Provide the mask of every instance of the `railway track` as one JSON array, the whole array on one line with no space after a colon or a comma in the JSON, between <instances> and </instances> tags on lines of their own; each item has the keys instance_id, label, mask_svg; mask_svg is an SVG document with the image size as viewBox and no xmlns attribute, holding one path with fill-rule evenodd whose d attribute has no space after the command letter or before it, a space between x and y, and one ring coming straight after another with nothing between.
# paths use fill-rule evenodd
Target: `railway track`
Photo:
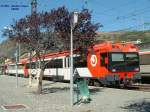
<instances>
[{"instance_id":1,"label":"railway track","mask_svg":"<svg viewBox=\"0 0 150 112\"><path fill-rule=\"evenodd\" d=\"M123 86L123 85L119 87L109 86L93 86L96 87L100 87L109 88L118 89L131 90L139 91L150 92L150 84L131 84L133 85Z\"/></svg>"},{"instance_id":2,"label":"railway track","mask_svg":"<svg viewBox=\"0 0 150 112\"><path fill-rule=\"evenodd\" d=\"M131 90L135 90L147 92L150 92L150 84L136 84L129 86L125 87L125 89Z\"/></svg>"}]
</instances>

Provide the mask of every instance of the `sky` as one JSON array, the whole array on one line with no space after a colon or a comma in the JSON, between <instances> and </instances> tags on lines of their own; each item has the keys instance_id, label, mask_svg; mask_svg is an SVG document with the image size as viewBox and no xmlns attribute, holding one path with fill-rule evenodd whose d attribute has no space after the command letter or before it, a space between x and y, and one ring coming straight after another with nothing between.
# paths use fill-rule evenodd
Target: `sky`
<instances>
[{"instance_id":1,"label":"sky","mask_svg":"<svg viewBox=\"0 0 150 112\"><path fill-rule=\"evenodd\" d=\"M150 0L37 0L38 2L38 12L47 11L52 10L50 9L56 8L56 9L61 6L65 6L71 11L75 11L73 10L80 11L83 7L88 9L93 12L92 13L92 22L95 23L100 23L104 26L98 30L100 31L98 32L106 32L130 30L145 30L150 29L149 22L150 24ZM3 40L2 35L2 30L6 27L13 23L14 20L18 20L18 19L30 14L31 13L31 9L30 4L31 0L0 0L0 41L2 41ZM14 10L10 9L13 7L8 7L9 4L9 6L16 5L20 5L19 9L20 10ZM23 7L21 5L25 5L29 7ZM5 6L3 5L7 5L7 7Z\"/></svg>"}]
</instances>

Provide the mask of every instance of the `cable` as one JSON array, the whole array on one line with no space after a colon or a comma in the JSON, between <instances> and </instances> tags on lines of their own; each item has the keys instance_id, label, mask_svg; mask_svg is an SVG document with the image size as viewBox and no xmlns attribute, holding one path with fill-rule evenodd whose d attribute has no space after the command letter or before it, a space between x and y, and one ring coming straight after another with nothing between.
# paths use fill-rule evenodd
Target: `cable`
<instances>
[{"instance_id":1,"label":"cable","mask_svg":"<svg viewBox=\"0 0 150 112\"><path fill-rule=\"evenodd\" d=\"M122 19L130 18L130 17L137 16L137 15L144 14L145 12L149 11L150 7L146 7L146 8L139 10L139 12L138 11L135 11L129 14L129 16L122 16L123 18ZM120 19L121 19L121 18Z\"/></svg>"},{"instance_id":2,"label":"cable","mask_svg":"<svg viewBox=\"0 0 150 112\"><path fill-rule=\"evenodd\" d=\"M112 11L111 12L115 10L118 11L119 8L121 7L122 8L122 7L125 7L134 3L136 3L134 1L130 1L120 5L121 5L117 6L117 8L116 7L113 7L102 11L104 11L96 12L97 14L103 14L108 16L115 16L113 14L108 14L108 12ZM103 5L99 5L105 8ZM94 4L95 0L92 1ZM100 4L100 3L96 3L95 6L96 4ZM97 1L97 0L96 0Z\"/></svg>"},{"instance_id":3,"label":"cable","mask_svg":"<svg viewBox=\"0 0 150 112\"><path fill-rule=\"evenodd\" d=\"M116 19L111 21L112 22L104 25L107 26L114 24L114 22L118 21L116 22L124 20L131 19L131 17L135 17L139 15L142 15L150 11L150 7L146 7L146 8L138 10L138 12L134 13L135 11L131 13L127 16L122 16L122 19L120 15L120 18L119 16L117 20L117 17Z\"/></svg>"},{"instance_id":4,"label":"cable","mask_svg":"<svg viewBox=\"0 0 150 112\"><path fill-rule=\"evenodd\" d=\"M129 31L136 30L134 28L140 27L144 25L146 24L144 22L143 24L137 25L136 25L122 29L118 30L115 30L115 32L118 31L118 32L125 31ZM150 23L149 21L149 25L150 27ZM145 27L146 26L144 26L144 27Z\"/></svg>"}]
</instances>

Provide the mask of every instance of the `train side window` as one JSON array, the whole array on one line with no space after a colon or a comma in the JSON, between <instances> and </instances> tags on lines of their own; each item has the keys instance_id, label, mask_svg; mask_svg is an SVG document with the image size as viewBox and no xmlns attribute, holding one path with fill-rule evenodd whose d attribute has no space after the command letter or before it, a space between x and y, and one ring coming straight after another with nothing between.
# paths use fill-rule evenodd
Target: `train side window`
<instances>
[{"instance_id":1,"label":"train side window","mask_svg":"<svg viewBox=\"0 0 150 112\"><path fill-rule=\"evenodd\" d=\"M46 66L46 68L62 68L63 66L63 60L61 59L54 59L50 61Z\"/></svg>"},{"instance_id":2,"label":"train side window","mask_svg":"<svg viewBox=\"0 0 150 112\"><path fill-rule=\"evenodd\" d=\"M149 65L150 63L150 54L143 54L141 55L140 56L140 64L143 65Z\"/></svg>"},{"instance_id":3,"label":"train side window","mask_svg":"<svg viewBox=\"0 0 150 112\"><path fill-rule=\"evenodd\" d=\"M66 57L65 60L65 68L71 67L70 66L70 57Z\"/></svg>"},{"instance_id":4,"label":"train side window","mask_svg":"<svg viewBox=\"0 0 150 112\"><path fill-rule=\"evenodd\" d=\"M10 65L9 64L8 69L10 69L12 70L16 68L16 65Z\"/></svg>"},{"instance_id":5,"label":"train side window","mask_svg":"<svg viewBox=\"0 0 150 112\"><path fill-rule=\"evenodd\" d=\"M80 57L73 57L74 68L75 67L87 67L87 61L84 59L83 61L82 57L78 56ZM65 64L64 62L65 68L71 67L70 66L70 57L66 57L65 60Z\"/></svg>"},{"instance_id":6,"label":"train side window","mask_svg":"<svg viewBox=\"0 0 150 112\"><path fill-rule=\"evenodd\" d=\"M68 68L68 61L69 61L68 57L65 57L64 62L64 67L67 68Z\"/></svg>"},{"instance_id":7,"label":"train side window","mask_svg":"<svg viewBox=\"0 0 150 112\"><path fill-rule=\"evenodd\" d=\"M68 67L70 67L71 58L69 56L68 59Z\"/></svg>"},{"instance_id":8,"label":"train side window","mask_svg":"<svg viewBox=\"0 0 150 112\"><path fill-rule=\"evenodd\" d=\"M87 63L86 59L84 59L80 56L78 57L74 57L74 67L87 67Z\"/></svg>"},{"instance_id":9,"label":"train side window","mask_svg":"<svg viewBox=\"0 0 150 112\"><path fill-rule=\"evenodd\" d=\"M32 63L27 63L26 66L27 69L36 69L37 67L36 68L36 63L34 62L30 62Z\"/></svg>"},{"instance_id":10,"label":"train side window","mask_svg":"<svg viewBox=\"0 0 150 112\"><path fill-rule=\"evenodd\" d=\"M104 53L100 54L100 60L101 66L107 66L107 64L105 62L105 58L107 58L107 53Z\"/></svg>"},{"instance_id":11,"label":"train side window","mask_svg":"<svg viewBox=\"0 0 150 112\"><path fill-rule=\"evenodd\" d=\"M23 69L24 67L23 63L22 65L21 63L19 66L18 64L18 69Z\"/></svg>"}]
</instances>

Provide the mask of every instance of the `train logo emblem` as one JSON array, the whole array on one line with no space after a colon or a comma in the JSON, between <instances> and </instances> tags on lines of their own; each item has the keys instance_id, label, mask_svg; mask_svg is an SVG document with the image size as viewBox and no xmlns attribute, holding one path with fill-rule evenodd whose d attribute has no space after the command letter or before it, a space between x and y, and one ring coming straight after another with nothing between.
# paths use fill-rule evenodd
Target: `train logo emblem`
<instances>
[{"instance_id":1,"label":"train logo emblem","mask_svg":"<svg viewBox=\"0 0 150 112\"><path fill-rule=\"evenodd\" d=\"M96 55L92 55L90 61L92 66L95 67L97 63L97 59Z\"/></svg>"}]
</instances>

